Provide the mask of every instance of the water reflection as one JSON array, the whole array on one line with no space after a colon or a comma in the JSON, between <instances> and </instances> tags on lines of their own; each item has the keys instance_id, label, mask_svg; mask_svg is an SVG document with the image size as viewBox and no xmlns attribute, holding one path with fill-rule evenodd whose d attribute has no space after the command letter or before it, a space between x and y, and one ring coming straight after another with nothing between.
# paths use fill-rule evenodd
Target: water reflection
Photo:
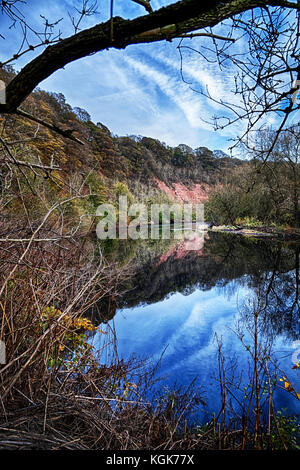
<instances>
[{"instance_id":1,"label":"water reflection","mask_svg":"<svg viewBox=\"0 0 300 470\"><path fill-rule=\"evenodd\" d=\"M155 362L165 350L159 373L164 378L160 386L172 387L175 382L188 385L195 376L206 389L207 415L217 411L221 405L218 380L218 350L216 337L222 341L222 352L230 368L235 363L235 378L251 369L251 355L247 349L252 340L254 310L259 311L258 320L259 333L268 344L272 344L273 358L278 360L280 368L287 371L299 385L299 371L292 369L293 341L299 339L299 245L279 243L267 240L252 240L228 234L211 233L199 250L186 251L182 243L172 245L162 253L144 257L141 250L141 259L136 258L136 273L123 287L126 292L115 305L114 317L101 327L116 333L119 357L125 360L132 355L152 357ZM277 409L287 407L291 413L298 414L298 403L285 390L277 390L275 398ZM103 335L97 335L93 340L97 348L102 347ZM112 352L108 347L106 351L108 355Z\"/></svg>"}]
</instances>

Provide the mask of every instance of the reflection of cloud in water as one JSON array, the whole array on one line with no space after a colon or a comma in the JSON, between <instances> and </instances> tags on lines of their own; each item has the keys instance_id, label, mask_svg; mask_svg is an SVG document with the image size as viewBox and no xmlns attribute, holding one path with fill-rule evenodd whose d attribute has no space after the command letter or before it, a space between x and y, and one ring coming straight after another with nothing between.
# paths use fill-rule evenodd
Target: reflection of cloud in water
<instances>
[{"instance_id":1,"label":"reflection of cloud in water","mask_svg":"<svg viewBox=\"0 0 300 470\"><path fill-rule=\"evenodd\" d=\"M155 361L159 358L163 350L167 345L162 364L162 372L175 378L184 375L190 380L196 375L200 373L206 376L211 367L206 367L216 352L215 332L222 337L224 342L231 343L233 335L228 328L232 326L238 313L236 300L244 297L249 293L248 289L242 288L236 293L230 297L221 295L218 288L214 288L208 291L197 290L187 297L177 293L164 301L142 307L120 310L114 319L118 343L119 356L126 359L132 354L140 356L151 356Z\"/></svg>"},{"instance_id":2,"label":"reflection of cloud in water","mask_svg":"<svg viewBox=\"0 0 300 470\"><path fill-rule=\"evenodd\" d=\"M163 384L171 386L176 381L183 385L188 385L197 375L199 383L207 390L206 396L208 411L215 409L218 398L218 384L215 378L218 374L217 348L216 333L222 340L222 348L227 364L233 359L238 358L238 372L248 373L249 361L250 357L233 331L240 314L240 307L251 292L248 288L242 286L238 289L231 287L229 282L227 292L222 292L219 286L207 291L202 291L198 289L188 296L177 293L165 300L154 304L119 311L115 317L114 321L118 343L118 353L120 358L128 359L132 354L143 357L151 357L154 362L159 359L163 350L167 346L158 375L165 377ZM282 351L277 357L288 356L282 360L283 367L291 369L291 359L288 353L290 346L278 337L275 350ZM280 406L287 406L289 400L285 393L280 391L277 395Z\"/></svg>"},{"instance_id":3,"label":"reflection of cloud in water","mask_svg":"<svg viewBox=\"0 0 300 470\"><path fill-rule=\"evenodd\" d=\"M244 307L253 296L258 285L262 288L261 294L268 293L268 306L264 314L263 321L267 334L277 336L273 350L280 351L278 355L282 368L288 375L292 372L291 353L291 341L284 341L283 335L293 339L298 317L297 311L292 319L288 308L294 301L295 283L293 265L296 256L293 251L285 251L262 242L253 246L253 242L236 238L211 235L204 248L195 252L185 252L186 256L182 257L182 250L178 250L180 243L170 249L160 258L158 263L145 265L138 272L134 281L137 288L130 291L123 304L132 307L119 310L113 320L116 329L119 357L126 360L133 354L142 357L152 357L154 361L158 360L166 347L159 372L160 376L166 377L162 385L172 386L174 381L187 386L195 376L199 377L198 383L204 385L207 391L208 411L216 410L219 391L218 384L214 378L218 372L217 344L215 334L222 339L222 350L228 367L231 359L236 360L237 376L241 371L247 381L249 370L253 370L249 354L235 333L236 322L244 317ZM277 409L288 405L290 410L294 409L295 403L290 404L286 392L279 391L275 393ZM269 288L270 280L273 280L274 296ZM248 345L252 345L247 333L245 339ZM185 296L179 292L190 293Z\"/></svg>"},{"instance_id":4,"label":"reflection of cloud in water","mask_svg":"<svg viewBox=\"0 0 300 470\"><path fill-rule=\"evenodd\" d=\"M222 338L226 352L233 349L238 349L239 345L233 346L237 341L236 337L229 328L233 327L235 320L238 315L237 304L237 294L230 299L220 295L216 295L216 288L208 292L197 291L183 301L189 303L189 313L181 323L174 326L174 329L170 331L167 340L168 347L164 355L162 367L165 372L172 377L181 377L185 374L187 381L190 380L196 375L200 374L200 377L206 382L209 380L212 372L215 368L217 347L215 334ZM244 289L244 291L239 293L240 298L247 295L248 290ZM180 306L178 312L180 315Z\"/></svg>"}]
</instances>

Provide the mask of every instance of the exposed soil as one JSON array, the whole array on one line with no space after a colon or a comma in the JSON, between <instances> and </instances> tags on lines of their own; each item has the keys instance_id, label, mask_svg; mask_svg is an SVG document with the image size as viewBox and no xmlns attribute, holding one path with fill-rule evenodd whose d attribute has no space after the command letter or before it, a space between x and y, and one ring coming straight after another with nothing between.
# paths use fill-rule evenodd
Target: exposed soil
<instances>
[{"instance_id":1,"label":"exposed soil","mask_svg":"<svg viewBox=\"0 0 300 470\"><path fill-rule=\"evenodd\" d=\"M204 203L208 201L209 197L209 192L211 191L211 187L206 184L192 184L190 188L179 182L168 185L162 181L155 177L154 180L160 190L164 192L170 198L176 201L184 203Z\"/></svg>"}]
</instances>

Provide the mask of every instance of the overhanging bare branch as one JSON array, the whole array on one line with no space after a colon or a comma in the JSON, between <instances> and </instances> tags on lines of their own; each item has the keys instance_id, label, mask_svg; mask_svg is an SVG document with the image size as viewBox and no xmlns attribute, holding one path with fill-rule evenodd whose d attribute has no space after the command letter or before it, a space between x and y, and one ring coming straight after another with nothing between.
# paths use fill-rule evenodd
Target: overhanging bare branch
<instances>
[{"instance_id":1,"label":"overhanging bare branch","mask_svg":"<svg viewBox=\"0 0 300 470\"><path fill-rule=\"evenodd\" d=\"M21 71L9 84L6 91L7 99L6 104L0 104L0 113L12 113L16 111L24 100L38 84L57 70L69 63L93 53L112 47L121 49L131 44L173 39L187 33L208 27L212 27L224 20L243 12L268 5L277 6L283 6L283 2L279 0L266 1L260 0L235 0L227 1L213 0L208 4L204 4L198 0L183 0L132 20L125 20L119 17L113 18L114 31L113 42L111 38L111 20L82 31L51 46L47 47L45 51L24 67ZM284 6L300 9L299 5L284 1Z\"/></svg>"}]
</instances>

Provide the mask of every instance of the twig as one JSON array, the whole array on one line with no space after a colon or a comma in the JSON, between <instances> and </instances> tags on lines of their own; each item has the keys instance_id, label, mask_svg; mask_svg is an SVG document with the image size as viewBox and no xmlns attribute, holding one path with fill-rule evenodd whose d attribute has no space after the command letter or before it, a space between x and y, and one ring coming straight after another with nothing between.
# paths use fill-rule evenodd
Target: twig
<instances>
[{"instance_id":1,"label":"twig","mask_svg":"<svg viewBox=\"0 0 300 470\"><path fill-rule=\"evenodd\" d=\"M216 39L233 42L237 41L233 38L222 36L211 33L192 33L190 34L183 34L178 36L178 37L183 38L191 38L191 39L195 37L210 37Z\"/></svg>"},{"instance_id":2,"label":"twig","mask_svg":"<svg viewBox=\"0 0 300 470\"><path fill-rule=\"evenodd\" d=\"M14 113L18 115L29 119L46 127L55 132L63 136L64 137L82 145L85 143L71 134L75 131L72 129L64 130L41 119L35 116L34 116L18 107L18 109Z\"/></svg>"}]
</instances>

